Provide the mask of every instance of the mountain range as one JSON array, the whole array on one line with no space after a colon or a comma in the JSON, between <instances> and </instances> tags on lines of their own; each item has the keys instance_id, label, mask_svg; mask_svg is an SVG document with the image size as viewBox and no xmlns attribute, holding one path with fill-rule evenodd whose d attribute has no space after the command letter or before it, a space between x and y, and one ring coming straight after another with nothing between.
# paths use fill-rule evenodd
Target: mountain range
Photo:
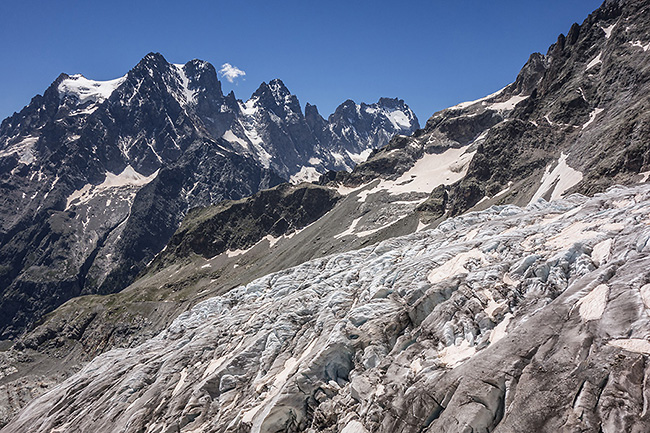
<instances>
[{"instance_id":1,"label":"mountain range","mask_svg":"<svg viewBox=\"0 0 650 433\"><path fill-rule=\"evenodd\" d=\"M257 192L182 208L175 228L132 276L133 283L116 293L75 296L2 347L0 354L0 408L5 432L99 431L154 432L182 431L209 432L517 432L521 431L640 432L649 431L650 289L649 204L650 152L650 3L646 0L606 0L602 6L551 44L546 54L534 53L511 84L494 94L436 112L421 129L393 136L384 147L367 152L362 133L345 134L346 128L328 127L312 106L305 107L305 123L324 137L349 137L359 147L347 148L351 162L323 153L310 167L324 174L314 183L279 183L281 178L303 179L309 172L301 156L264 158L251 138L232 124L219 130L249 142L220 147L253 162ZM369 125L407 124L400 115L388 114L382 122L361 120L365 114L394 113L382 99L376 107L344 103L327 121ZM168 169L132 164L134 182L147 183L135 195L133 210L141 195L156 204L168 184L152 189ZM248 117L266 97L259 91L240 110ZM204 164L206 150L186 164ZM281 94L272 81L267 94ZM112 181L104 174L95 183Z\"/></svg>"},{"instance_id":2,"label":"mountain range","mask_svg":"<svg viewBox=\"0 0 650 433\"><path fill-rule=\"evenodd\" d=\"M184 65L169 64L160 54L148 54L124 77L100 83L78 75L61 75L42 95L36 96L26 108L3 121L0 127L0 264L0 334L5 338L15 336L50 310L76 295L117 292L127 286L165 245L186 213L192 208L252 195L260 189L288 181L313 180L328 169L349 170L396 134L410 134L420 126L415 115L402 100L382 98L375 104L357 104L348 99L325 121L315 106L307 104L304 115L298 100L279 79L262 84L248 101L237 100L232 92L224 96L213 65L196 59Z\"/></svg>"}]
</instances>

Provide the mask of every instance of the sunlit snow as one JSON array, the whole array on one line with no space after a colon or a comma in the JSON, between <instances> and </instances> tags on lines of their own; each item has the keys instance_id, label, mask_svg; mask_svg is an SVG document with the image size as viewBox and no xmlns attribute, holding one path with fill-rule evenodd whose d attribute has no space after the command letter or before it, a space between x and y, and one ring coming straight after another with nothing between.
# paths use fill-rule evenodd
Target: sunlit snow
<instances>
[{"instance_id":1,"label":"sunlit snow","mask_svg":"<svg viewBox=\"0 0 650 433\"><path fill-rule=\"evenodd\" d=\"M372 153L373 149L366 149L361 152L357 154L346 151L351 160L356 164L359 164L366 161L370 155Z\"/></svg>"},{"instance_id":2,"label":"sunlit snow","mask_svg":"<svg viewBox=\"0 0 650 433\"><path fill-rule=\"evenodd\" d=\"M359 201L363 202L367 196L383 190L388 191L392 196L410 192L422 192L429 193L436 187L440 185L449 185L463 178L467 171L470 162L476 151L468 152L470 145L460 148L450 148L440 154L426 154L414 164L415 165L396 180L388 180L382 179L380 183L370 190L364 191L359 194Z\"/></svg>"},{"instance_id":3,"label":"sunlit snow","mask_svg":"<svg viewBox=\"0 0 650 433\"><path fill-rule=\"evenodd\" d=\"M180 79L181 89L180 98L179 102L183 105L195 104L198 91L189 89L189 79L186 74L184 70L184 65L180 64L173 64L178 74Z\"/></svg>"},{"instance_id":4,"label":"sunlit snow","mask_svg":"<svg viewBox=\"0 0 650 433\"><path fill-rule=\"evenodd\" d=\"M28 136L19 142L8 147L7 149L0 151L0 159L15 153L19 154L19 162L28 165L34 162L35 158L34 148L34 144L38 141L38 137Z\"/></svg>"},{"instance_id":5,"label":"sunlit snow","mask_svg":"<svg viewBox=\"0 0 650 433\"><path fill-rule=\"evenodd\" d=\"M487 109L499 111L508 111L514 109L515 106L522 101L528 98L528 96L519 95L515 95L506 101L498 103L493 103L485 106L486 110Z\"/></svg>"},{"instance_id":6,"label":"sunlit snow","mask_svg":"<svg viewBox=\"0 0 650 433\"><path fill-rule=\"evenodd\" d=\"M602 108L595 108L590 114L589 120L582 126L583 131L586 127L587 127L595 120L598 115L604 111Z\"/></svg>"},{"instance_id":7,"label":"sunlit snow","mask_svg":"<svg viewBox=\"0 0 650 433\"><path fill-rule=\"evenodd\" d=\"M456 105L449 108L450 109L464 109L470 107L470 106L475 104L486 100L497 96L503 92L506 88L507 86L493 93L479 99L471 101L462 102Z\"/></svg>"},{"instance_id":8,"label":"sunlit snow","mask_svg":"<svg viewBox=\"0 0 650 433\"><path fill-rule=\"evenodd\" d=\"M551 191L551 195L550 200L554 200L559 198L569 189L580 182L584 176L581 172L570 167L566 162L569 155L562 153L556 165L552 172L548 166L542 178L541 185L533 196L530 202L532 203Z\"/></svg>"},{"instance_id":9,"label":"sunlit snow","mask_svg":"<svg viewBox=\"0 0 650 433\"><path fill-rule=\"evenodd\" d=\"M94 81L86 78L80 74L76 74L71 76L60 83L58 87L59 94L63 97L70 95L76 97L79 103L83 104L87 102L101 102L109 98L112 93L118 87L126 80L126 76L121 77L113 80L105 81Z\"/></svg>"},{"instance_id":10,"label":"sunlit snow","mask_svg":"<svg viewBox=\"0 0 650 433\"><path fill-rule=\"evenodd\" d=\"M599 64L602 63L601 57L603 53L599 53L597 56L588 63L586 69L587 71Z\"/></svg>"},{"instance_id":11,"label":"sunlit snow","mask_svg":"<svg viewBox=\"0 0 650 433\"><path fill-rule=\"evenodd\" d=\"M601 25L601 29L605 32L605 36L608 40L610 38L613 30L616 25L616 23L606 27L602 27Z\"/></svg>"},{"instance_id":12,"label":"sunlit snow","mask_svg":"<svg viewBox=\"0 0 650 433\"><path fill-rule=\"evenodd\" d=\"M66 208L67 210L76 199L81 203L87 202L102 191L110 188L114 188L130 186L135 187L141 187L151 182L158 175L158 170L149 176L144 176L137 172L129 165L120 173L118 174L107 172L104 181L100 184L96 186L88 184L80 189L75 191L67 198Z\"/></svg>"},{"instance_id":13,"label":"sunlit snow","mask_svg":"<svg viewBox=\"0 0 650 433\"><path fill-rule=\"evenodd\" d=\"M302 166L298 173L295 174L290 177L290 182L294 184L298 184L302 182L312 182L318 180L321 174L315 167L307 166Z\"/></svg>"}]
</instances>

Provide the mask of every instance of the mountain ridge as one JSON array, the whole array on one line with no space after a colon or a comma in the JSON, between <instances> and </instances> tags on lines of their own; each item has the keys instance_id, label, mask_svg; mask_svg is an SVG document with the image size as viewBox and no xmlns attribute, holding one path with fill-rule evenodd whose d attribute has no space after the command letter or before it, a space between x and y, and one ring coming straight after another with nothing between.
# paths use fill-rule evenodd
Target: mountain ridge
<instances>
[{"instance_id":1,"label":"mountain ridge","mask_svg":"<svg viewBox=\"0 0 650 433\"><path fill-rule=\"evenodd\" d=\"M332 155L348 146L353 151L365 146L380 146L395 132L407 133L418 127L417 119L402 101L395 102L411 119L408 125L386 122L363 136L375 137L353 147L355 137L343 144L335 143L326 121L316 135L306 122L297 99L279 79L266 83L245 103L232 94L224 95L215 68L206 61L192 60L183 65L170 64L158 53L149 53L122 78L100 82L77 75L62 74L24 109L3 121L0 130L0 185L4 212L0 212L0 285L3 289L0 302L2 338L17 335L41 315L75 295L116 292L127 286L168 241L189 208L245 197L295 176L294 181L307 180L328 168L354 166L350 155ZM128 172L149 182L127 179Z\"/></svg>"}]
</instances>

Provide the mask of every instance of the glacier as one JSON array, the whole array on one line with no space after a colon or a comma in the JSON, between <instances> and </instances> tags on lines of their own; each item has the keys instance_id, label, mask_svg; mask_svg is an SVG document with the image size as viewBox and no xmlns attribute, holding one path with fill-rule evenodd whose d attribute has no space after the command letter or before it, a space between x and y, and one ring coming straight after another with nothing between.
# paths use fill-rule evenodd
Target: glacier
<instances>
[{"instance_id":1,"label":"glacier","mask_svg":"<svg viewBox=\"0 0 650 433\"><path fill-rule=\"evenodd\" d=\"M30 403L1 432L95 431L100 432L352 431L356 432L557 431L600 421L604 431L645 431L650 425L645 408L650 395L646 385L650 372L647 362L650 312L650 184L631 187L614 187L591 198L576 194L549 203L540 198L523 208L512 205L497 206L446 220L434 229L387 240L371 247L324 257L266 276L200 303L178 317L166 330L136 348L112 350L97 357L64 383ZM639 418L620 415L638 409Z\"/></svg>"}]
</instances>

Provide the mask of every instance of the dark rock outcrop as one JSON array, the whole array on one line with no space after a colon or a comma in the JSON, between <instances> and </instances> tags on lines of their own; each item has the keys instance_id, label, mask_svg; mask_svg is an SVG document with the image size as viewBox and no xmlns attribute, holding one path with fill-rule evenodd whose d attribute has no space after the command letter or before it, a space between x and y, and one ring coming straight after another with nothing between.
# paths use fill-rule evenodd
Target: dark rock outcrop
<instances>
[{"instance_id":1,"label":"dark rock outcrop","mask_svg":"<svg viewBox=\"0 0 650 433\"><path fill-rule=\"evenodd\" d=\"M150 266L152 271L180 261L191 254L199 255L205 258L210 258L229 250L246 250L266 236L277 237L295 232L320 218L334 206L340 197L334 190L305 183L297 186L282 184L274 188L261 191L253 196L237 201L228 201L206 208L197 208L190 211L176 233L171 238L165 249Z\"/></svg>"}]
</instances>

